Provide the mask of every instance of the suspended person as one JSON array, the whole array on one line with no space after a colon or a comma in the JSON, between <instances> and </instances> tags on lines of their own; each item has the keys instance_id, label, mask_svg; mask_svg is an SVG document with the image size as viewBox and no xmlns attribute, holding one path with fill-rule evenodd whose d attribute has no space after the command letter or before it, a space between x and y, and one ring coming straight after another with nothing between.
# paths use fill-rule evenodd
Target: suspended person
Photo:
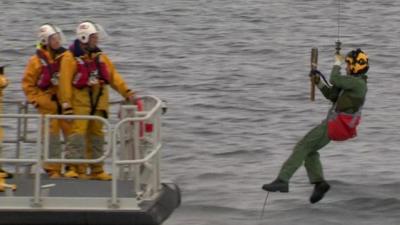
<instances>
[{"instance_id":1,"label":"suspended person","mask_svg":"<svg viewBox=\"0 0 400 225\"><path fill-rule=\"evenodd\" d=\"M105 33L101 26L91 21L86 21L79 24L76 31L77 39L73 42L68 51L63 58L61 64L59 97L61 101L62 105L63 114L68 115L72 114L77 115L95 115L107 118L109 105L109 86L115 90L122 96L131 102L134 102L134 92L128 88L126 84L106 54L98 47L98 43ZM74 159L84 159L86 154L95 159L101 157L104 151L104 139L103 126L102 122L94 120L74 120L72 133L67 140L67 151L66 158ZM102 162L95 164L90 164L90 175L91 179L104 180L111 180L111 175L104 171L104 166ZM86 174L86 168L77 164L69 167L64 176L75 178L82 174ZM87 153L84 149L88 149L92 152Z\"/></svg>"},{"instance_id":2,"label":"suspended person","mask_svg":"<svg viewBox=\"0 0 400 225\"><path fill-rule=\"evenodd\" d=\"M61 105L57 97L59 78L59 74L60 62L67 50L61 46L64 39L63 33L60 28L52 24L48 23L39 27L38 34L38 42L35 54L30 58L26 67L22 81L22 88L29 103L33 105L40 113L44 115L49 114L53 115L57 114L61 114ZM50 123L50 129L49 158L61 158L61 153L60 132L62 132L65 138L71 131L71 126L67 121L54 119ZM62 177L61 163L45 163L43 166L45 170L50 178L58 178Z\"/></svg>"},{"instance_id":3,"label":"suspended person","mask_svg":"<svg viewBox=\"0 0 400 225\"><path fill-rule=\"evenodd\" d=\"M308 176L309 180L314 186L314 190L310 198L310 203L315 203L321 200L330 187L324 178L320 156L318 151L326 145L332 140L343 141L356 136L356 128L360 120L361 110L366 98L367 88L367 72L369 68L368 57L362 50L357 49L348 53L345 59L347 65L346 70L347 76L342 76L340 71L343 60L342 55L336 54L336 59L330 75L330 86L320 72L316 71L312 78L325 97L334 104L328 114L327 119L307 133L302 140L297 143L291 155L282 166L277 178L271 183L262 185L263 190L271 192L289 192L289 181L298 168L304 163Z\"/></svg>"}]
</instances>

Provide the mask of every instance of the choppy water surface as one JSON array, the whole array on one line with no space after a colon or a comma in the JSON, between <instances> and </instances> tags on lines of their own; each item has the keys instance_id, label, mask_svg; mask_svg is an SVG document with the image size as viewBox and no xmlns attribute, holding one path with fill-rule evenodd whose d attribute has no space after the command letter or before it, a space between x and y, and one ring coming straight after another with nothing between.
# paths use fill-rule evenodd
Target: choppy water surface
<instances>
[{"instance_id":1,"label":"choppy water surface","mask_svg":"<svg viewBox=\"0 0 400 225\"><path fill-rule=\"evenodd\" d=\"M333 61L334 43L337 38L337 1L285 0L168 0L130 1L126 0L86 1L42 1L2 0L0 4L0 61L12 65L6 70L12 83L5 91L5 99L23 99L20 84L25 64L34 51L35 37L34 31L41 23L52 22L64 29L68 42L72 41L76 24L83 19L91 19L103 25L109 33L109 40L102 45L128 83L141 94L154 94L168 101L170 110L164 118L164 131L163 176L178 183L182 189L183 205L167 220L166 225L247 225L256 224L377 225L400 225L400 211L399 136L400 124L398 120L400 113L398 81L400 2L395 0L379 1L342 1L341 14L341 37L344 53L359 46L368 52L371 64L368 97L358 138L345 143L331 143L321 151L327 179L332 183L332 189L322 202L312 206L307 202L313 188L308 182L303 168L292 178L290 194L271 194L263 220L258 221L265 194L259 187L275 178L281 164L289 154L295 143L311 128L322 120L329 105L318 92L316 103L308 100L309 85L308 80L310 47L317 46L320 52L319 69L328 75ZM115 92L112 99L119 99ZM14 125L4 122L8 128Z\"/></svg>"}]
</instances>

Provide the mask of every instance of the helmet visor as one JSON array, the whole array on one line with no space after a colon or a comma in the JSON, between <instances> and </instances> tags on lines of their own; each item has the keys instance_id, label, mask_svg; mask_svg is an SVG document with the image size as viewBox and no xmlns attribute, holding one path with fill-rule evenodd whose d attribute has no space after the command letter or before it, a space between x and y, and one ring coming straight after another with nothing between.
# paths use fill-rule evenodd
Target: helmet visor
<instances>
[{"instance_id":1,"label":"helmet visor","mask_svg":"<svg viewBox=\"0 0 400 225\"><path fill-rule=\"evenodd\" d=\"M48 42L49 41L50 43L51 39L55 38L59 39L61 45L65 43L66 43L66 38L62 30L58 27L53 25L54 26L52 26L55 31L55 33L49 36Z\"/></svg>"},{"instance_id":2,"label":"helmet visor","mask_svg":"<svg viewBox=\"0 0 400 225\"><path fill-rule=\"evenodd\" d=\"M96 33L98 36L99 41L102 42L107 41L109 36L108 35L104 28L100 25L96 23L93 23L93 24L95 27L97 32Z\"/></svg>"}]
</instances>

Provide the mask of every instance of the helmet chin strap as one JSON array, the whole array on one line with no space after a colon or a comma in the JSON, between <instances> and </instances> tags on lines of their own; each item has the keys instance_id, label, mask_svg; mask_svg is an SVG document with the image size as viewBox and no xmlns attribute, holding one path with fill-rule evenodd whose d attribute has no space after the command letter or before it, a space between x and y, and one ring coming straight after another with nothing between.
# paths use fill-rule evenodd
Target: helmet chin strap
<instances>
[{"instance_id":1,"label":"helmet chin strap","mask_svg":"<svg viewBox=\"0 0 400 225\"><path fill-rule=\"evenodd\" d=\"M97 46L95 47L90 47L88 44L85 48L85 50L89 52L90 53L94 52L97 48Z\"/></svg>"},{"instance_id":2,"label":"helmet chin strap","mask_svg":"<svg viewBox=\"0 0 400 225\"><path fill-rule=\"evenodd\" d=\"M91 53L92 51L96 49L96 47L92 48L90 46L88 43L84 43L80 42L81 48L82 49L87 52Z\"/></svg>"},{"instance_id":3,"label":"helmet chin strap","mask_svg":"<svg viewBox=\"0 0 400 225\"><path fill-rule=\"evenodd\" d=\"M56 49L52 49L52 51L56 54L62 53L64 49L61 45L60 47Z\"/></svg>"}]
</instances>

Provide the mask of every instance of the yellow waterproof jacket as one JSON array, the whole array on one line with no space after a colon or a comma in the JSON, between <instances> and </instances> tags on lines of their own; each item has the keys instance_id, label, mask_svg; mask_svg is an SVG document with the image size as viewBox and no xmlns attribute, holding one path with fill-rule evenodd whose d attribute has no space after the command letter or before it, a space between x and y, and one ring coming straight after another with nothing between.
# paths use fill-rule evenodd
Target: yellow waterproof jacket
<instances>
[{"instance_id":1,"label":"yellow waterproof jacket","mask_svg":"<svg viewBox=\"0 0 400 225\"><path fill-rule=\"evenodd\" d=\"M0 80L0 113L4 112L3 111L3 91L7 85L8 83L7 79L4 77L2 77ZM2 141L4 136L3 128L0 127L0 141ZM5 75L1 73L0 72L0 76L3 76Z\"/></svg>"},{"instance_id":2,"label":"yellow waterproof jacket","mask_svg":"<svg viewBox=\"0 0 400 225\"><path fill-rule=\"evenodd\" d=\"M110 77L109 84L98 84L90 87L86 87L79 89L73 86L73 80L77 74L78 64L77 60L72 52L68 51L62 58L60 70L60 79L58 96L61 104L67 103L75 111L81 111L77 108L91 109L91 101L94 102L98 95L99 97L96 110L103 110L107 112L109 107L109 90L108 86L110 86L125 98L127 98L135 93L129 89L120 74L118 73L110 59L102 52L94 53L90 55L86 53L82 56L79 57L84 60L94 60L98 53L99 55L99 60L105 64ZM102 88L101 95L99 95Z\"/></svg>"},{"instance_id":3,"label":"yellow waterproof jacket","mask_svg":"<svg viewBox=\"0 0 400 225\"><path fill-rule=\"evenodd\" d=\"M2 100L3 102L3 88L1 88L0 91L0 113L2 113L3 105ZM3 128L0 127L0 142L3 140L4 134Z\"/></svg>"},{"instance_id":4,"label":"yellow waterproof jacket","mask_svg":"<svg viewBox=\"0 0 400 225\"><path fill-rule=\"evenodd\" d=\"M37 106L38 110L41 114L57 114L57 102L51 99L56 96L58 87L51 85L49 89L44 90L40 89L37 85L39 79L42 73L43 66L39 57L36 53L30 58L26 67L22 81L22 88L25 94L28 101L29 102ZM52 55L46 50L42 48L38 50L48 57L47 58L50 64L59 58L64 56L65 52L61 54L54 58L50 56Z\"/></svg>"}]
</instances>

